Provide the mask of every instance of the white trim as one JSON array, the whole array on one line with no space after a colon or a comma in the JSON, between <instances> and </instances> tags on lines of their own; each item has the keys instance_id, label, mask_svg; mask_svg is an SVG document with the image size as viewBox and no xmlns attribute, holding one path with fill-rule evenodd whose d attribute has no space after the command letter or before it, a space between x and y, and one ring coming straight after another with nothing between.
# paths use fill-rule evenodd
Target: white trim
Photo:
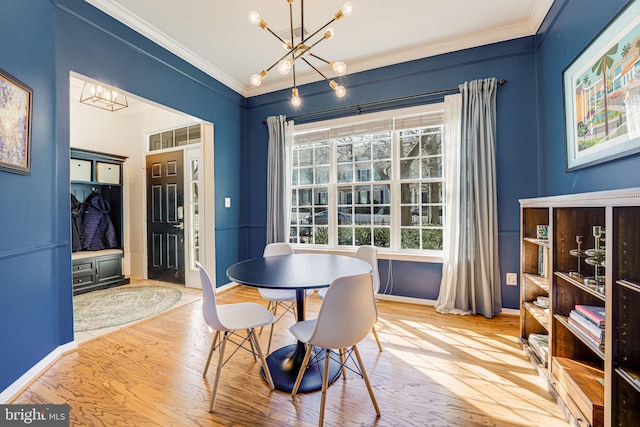
<instances>
[{"instance_id":1,"label":"white trim","mask_svg":"<svg viewBox=\"0 0 640 427\"><path fill-rule=\"evenodd\" d=\"M87 0L87 2L156 43L217 80L228 87L247 98L247 93L246 86L222 71L211 63L176 41L171 37L119 4L110 0Z\"/></svg>"},{"instance_id":2,"label":"white trim","mask_svg":"<svg viewBox=\"0 0 640 427\"><path fill-rule=\"evenodd\" d=\"M78 348L78 344L75 340L66 344L59 346L32 367L13 383L0 393L0 404L5 404L10 402L25 388L46 370L64 354L74 350Z\"/></svg>"},{"instance_id":3,"label":"white trim","mask_svg":"<svg viewBox=\"0 0 640 427\"><path fill-rule=\"evenodd\" d=\"M435 300L416 298L413 297L399 296L387 294L376 294L376 298L377 300L394 302L412 304L428 306L435 306L436 302ZM503 308L500 314L518 316L520 315L520 310L507 308Z\"/></svg>"},{"instance_id":4,"label":"white trim","mask_svg":"<svg viewBox=\"0 0 640 427\"><path fill-rule=\"evenodd\" d=\"M225 292L231 290L240 285L241 284L239 284L235 282L230 282L226 284L215 288L215 293L217 294Z\"/></svg>"}]
</instances>

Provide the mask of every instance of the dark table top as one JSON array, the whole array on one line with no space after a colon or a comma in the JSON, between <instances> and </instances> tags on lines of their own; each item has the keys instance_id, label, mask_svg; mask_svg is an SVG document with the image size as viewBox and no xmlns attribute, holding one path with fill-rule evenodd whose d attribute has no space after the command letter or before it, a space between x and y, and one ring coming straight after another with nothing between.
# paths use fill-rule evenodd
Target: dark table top
<instances>
[{"instance_id":1,"label":"dark table top","mask_svg":"<svg viewBox=\"0 0 640 427\"><path fill-rule=\"evenodd\" d=\"M336 278L363 274L371 272L371 266L365 261L355 258L346 256L325 254L294 254L287 255L255 258L237 263L228 268L226 274L231 281L250 286L277 289L306 289L328 287Z\"/></svg>"}]
</instances>

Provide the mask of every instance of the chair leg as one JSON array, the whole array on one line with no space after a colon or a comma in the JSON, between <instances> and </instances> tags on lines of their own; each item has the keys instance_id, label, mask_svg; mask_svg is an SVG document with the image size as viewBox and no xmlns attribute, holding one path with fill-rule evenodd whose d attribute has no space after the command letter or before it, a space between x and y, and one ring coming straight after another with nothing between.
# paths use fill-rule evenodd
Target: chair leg
<instances>
[{"instance_id":1,"label":"chair leg","mask_svg":"<svg viewBox=\"0 0 640 427\"><path fill-rule=\"evenodd\" d=\"M272 312L272 304L277 304L276 302L272 301L268 301L268 304L266 308L268 311ZM264 326L261 326L259 330L258 334L261 334Z\"/></svg>"},{"instance_id":2,"label":"chair leg","mask_svg":"<svg viewBox=\"0 0 640 427\"><path fill-rule=\"evenodd\" d=\"M329 375L330 363L330 350L326 349L325 359L324 364L324 371L322 379L322 388L321 403L318 426L320 427L324 425L324 415L326 403L326 397L328 386Z\"/></svg>"},{"instance_id":3,"label":"chair leg","mask_svg":"<svg viewBox=\"0 0 640 427\"><path fill-rule=\"evenodd\" d=\"M346 354L346 349L339 349L340 359L341 363L341 367L343 379L346 379L346 366L345 368L346 361L345 352Z\"/></svg>"},{"instance_id":4,"label":"chair leg","mask_svg":"<svg viewBox=\"0 0 640 427\"><path fill-rule=\"evenodd\" d=\"M378 346L380 352L382 352L383 351L380 340L379 339L377 332L374 325L373 327L372 325L372 331Z\"/></svg>"},{"instance_id":5,"label":"chair leg","mask_svg":"<svg viewBox=\"0 0 640 427\"><path fill-rule=\"evenodd\" d=\"M269 368L259 344L259 342L256 336L254 328L248 331L251 340L256 349L262 364L268 384L271 390L274 390L275 388Z\"/></svg>"},{"instance_id":6,"label":"chair leg","mask_svg":"<svg viewBox=\"0 0 640 427\"><path fill-rule=\"evenodd\" d=\"M222 366L224 362L224 354L229 332L225 330L220 348L219 353L219 359L218 364L216 370L216 374L214 382L214 386L212 391L212 395L210 403L209 412L214 412L214 408L215 400L221 372Z\"/></svg>"},{"instance_id":7,"label":"chair leg","mask_svg":"<svg viewBox=\"0 0 640 427\"><path fill-rule=\"evenodd\" d=\"M217 340L219 337L220 331L216 331L214 336L208 356L207 360L203 374L203 378L206 377L207 372L212 358L213 352L214 352Z\"/></svg>"},{"instance_id":8,"label":"chair leg","mask_svg":"<svg viewBox=\"0 0 640 427\"><path fill-rule=\"evenodd\" d=\"M307 367L309 360L313 352L313 346L308 343L306 352L297 377L291 394L293 398L296 395Z\"/></svg>"},{"instance_id":9,"label":"chair leg","mask_svg":"<svg viewBox=\"0 0 640 427\"><path fill-rule=\"evenodd\" d=\"M356 345L354 345L353 348L364 380L366 385L374 407L376 412L377 417L381 416L380 410L373 392L373 390L367 375L358 349Z\"/></svg>"}]
</instances>

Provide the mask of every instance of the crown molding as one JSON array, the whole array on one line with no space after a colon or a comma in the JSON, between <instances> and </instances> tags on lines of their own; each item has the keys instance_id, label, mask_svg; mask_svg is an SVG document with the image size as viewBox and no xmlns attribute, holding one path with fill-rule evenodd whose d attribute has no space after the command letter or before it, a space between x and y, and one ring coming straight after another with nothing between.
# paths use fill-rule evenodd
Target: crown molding
<instances>
[{"instance_id":1,"label":"crown molding","mask_svg":"<svg viewBox=\"0 0 640 427\"><path fill-rule=\"evenodd\" d=\"M137 16L125 8L108 0L85 0L90 4L161 46L167 50L214 78L226 86L246 97L247 97L246 86L242 84L209 62L186 47L179 43L157 28Z\"/></svg>"}]
</instances>

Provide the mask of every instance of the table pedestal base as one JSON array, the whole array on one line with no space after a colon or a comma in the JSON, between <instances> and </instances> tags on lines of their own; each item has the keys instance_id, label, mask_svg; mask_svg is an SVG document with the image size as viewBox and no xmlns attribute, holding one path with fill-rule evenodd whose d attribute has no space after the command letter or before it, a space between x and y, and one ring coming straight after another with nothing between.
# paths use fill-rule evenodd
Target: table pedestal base
<instances>
[{"instance_id":1,"label":"table pedestal base","mask_svg":"<svg viewBox=\"0 0 640 427\"><path fill-rule=\"evenodd\" d=\"M291 345L279 349L270 354L266 359L276 390L278 390L290 393L292 391L304 357L304 352L300 352L300 345ZM319 363L309 366L304 375L298 391L300 393L322 390L322 377L324 369L324 360ZM341 374L340 365L338 362L331 360L329 371L329 384L333 383ZM317 351L325 351L322 349L317 349Z\"/></svg>"}]
</instances>

